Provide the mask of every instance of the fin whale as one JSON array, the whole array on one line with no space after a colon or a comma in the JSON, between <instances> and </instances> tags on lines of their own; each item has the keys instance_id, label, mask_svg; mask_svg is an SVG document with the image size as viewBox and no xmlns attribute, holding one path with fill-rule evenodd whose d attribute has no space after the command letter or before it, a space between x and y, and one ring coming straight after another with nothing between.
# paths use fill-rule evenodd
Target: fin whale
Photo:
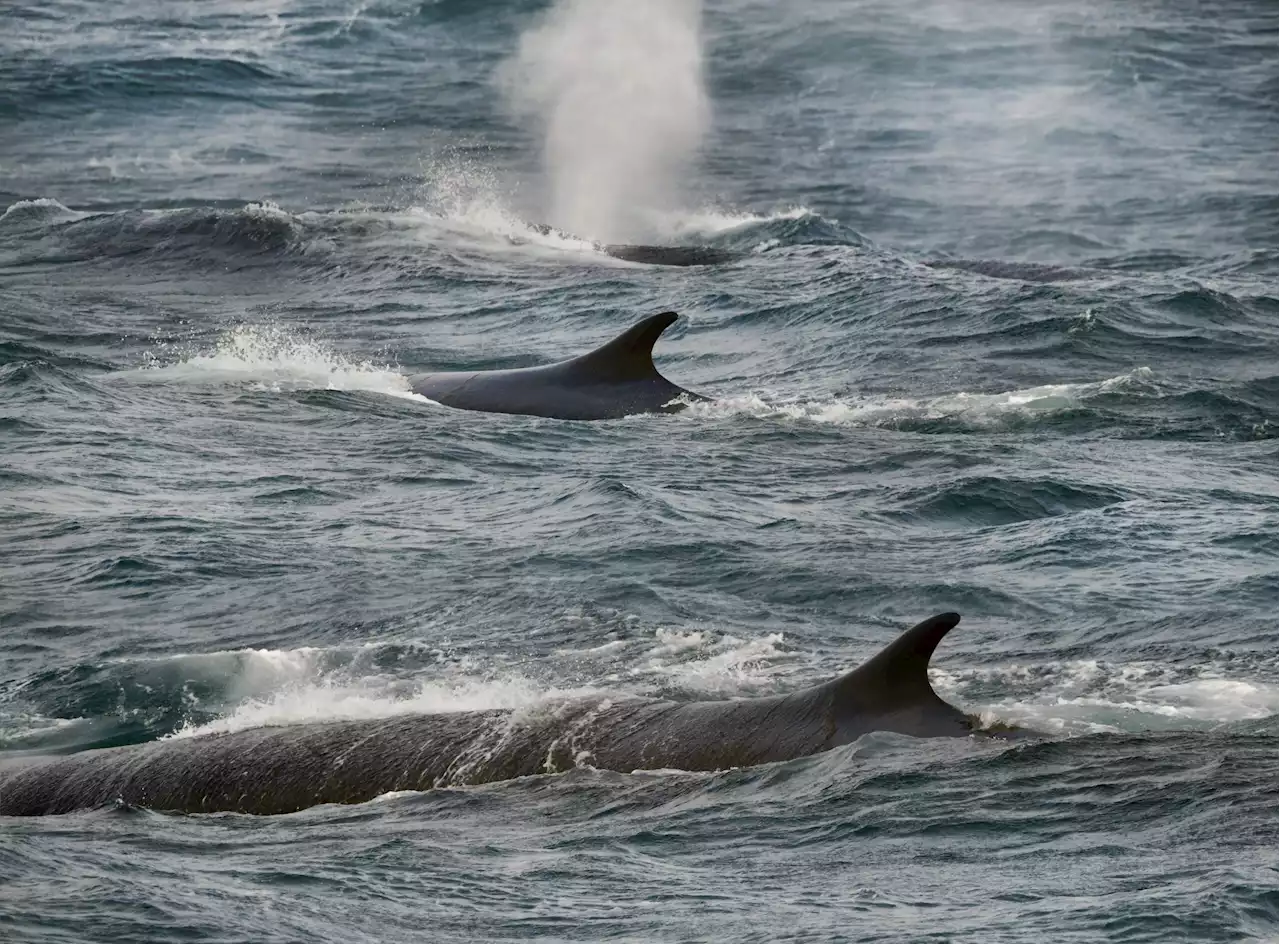
<instances>
[{"instance_id":1,"label":"fin whale","mask_svg":"<svg viewBox=\"0 0 1280 944\"><path fill-rule=\"evenodd\" d=\"M491 710L391 717L374 721L330 722L253 729L88 751L0 773L0 816L59 814L117 804L192 813L227 811L256 814L290 813L320 804L365 802L387 792L500 781L523 776L561 772L582 765L623 772L645 769L715 770L789 760L830 750L875 730L925 737L967 736L975 730L974 719L939 698L925 674L936 646L961 617L947 612L918 623L857 669L835 679L793 693L757 698L683 703L635 698L580 699L523 711Z\"/></svg>"},{"instance_id":2,"label":"fin whale","mask_svg":"<svg viewBox=\"0 0 1280 944\"><path fill-rule=\"evenodd\" d=\"M1093 273L1085 269L1030 262L1009 262L994 260L937 259L924 261L923 265L936 269L945 269L969 272L993 278L1043 283L1062 282L1089 278Z\"/></svg>"},{"instance_id":3,"label":"fin whale","mask_svg":"<svg viewBox=\"0 0 1280 944\"><path fill-rule=\"evenodd\" d=\"M675 412L684 408L689 400L700 401L708 399L671 383L658 372L652 361L652 349L659 337L679 316L670 310L644 318L617 337L591 352L551 365L521 369L420 374L410 377L411 390L434 401L460 409L581 420L609 419L640 413Z\"/></svg>"},{"instance_id":4,"label":"fin whale","mask_svg":"<svg viewBox=\"0 0 1280 944\"><path fill-rule=\"evenodd\" d=\"M545 236L554 234L564 238L592 243L596 250L612 257L627 261L655 265L687 267L724 264L741 258L745 253L711 246L668 246L637 244L612 244L586 240L543 223L528 224L530 230Z\"/></svg>"},{"instance_id":5,"label":"fin whale","mask_svg":"<svg viewBox=\"0 0 1280 944\"><path fill-rule=\"evenodd\" d=\"M603 244L599 248L606 255L626 261L655 265L686 267L718 265L734 261L742 257L743 253L711 246L664 246L637 244Z\"/></svg>"}]
</instances>

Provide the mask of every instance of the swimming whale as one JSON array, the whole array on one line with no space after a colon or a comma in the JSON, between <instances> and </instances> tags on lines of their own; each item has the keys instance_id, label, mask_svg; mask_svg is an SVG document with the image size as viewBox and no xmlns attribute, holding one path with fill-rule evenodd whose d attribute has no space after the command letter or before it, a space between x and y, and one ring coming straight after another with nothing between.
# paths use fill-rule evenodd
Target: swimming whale
<instances>
[{"instance_id":1,"label":"swimming whale","mask_svg":"<svg viewBox=\"0 0 1280 944\"><path fill-rule=\"evenodd\" d=\"M608 343L588 353L551 365L521 369L418 374L409 378L412 391L436 402L461 409L579 420L607 419L642 413L675 412L685 408L690 401L703 401L707 398L674 385L659 374L652 361L652 349L662 332L680 317L675 312L667 311L645 318Z\"/></svg>"},{"instance_id":2,"label":"swimming whale","mask_svg":"<svg viewBox=\"0 0 1280 944\"><path fill-rule=\"evenodd\" d=\"M0 773L0 816L59 814L117 804L192 813L227 811L257 814L290 813L320 804L365 802L387 792L484 783L565 771L581 765L622 772L646 769L719 770L788 760L827 751L878 730L922 737L959 737L977 733L1018 737L1014 728L979 732L976 719L940 699L927 680L927 668L936 646L961 617L945 612L913 626L859 668L827 682L789 694L736 700L678 702L627 697L596 697L544 704L527 711L486 710L260 728L89 751Z\"/></svg>"},{"instance_id":3,"label":"swimming whale","mask_svg":"<svg viewBox=\"0 0 1280 944\"><path fill-rule=\"evenodd\" d=\"M541 235L555 235L562 238L591 243L596 250L612 257L627 261L655 265L686 267L725 264L742 258L745 253L711 246L668 246L637 244L612 244L586 240L543 223L528 224L529 229Z\"/></svg>"},{"instance_id":4,"label":"swimming whale","mask_svg":"<svg viewBox=\"0 0 1280 944\"><path fill-rule=\"evenodd\" d=\"M666 246L635 244L603 244L598 247L606 255L626 261L655 265L687 267L725 264L741 258L743 253L711 246Z\"/></svg>"}]
</instances>

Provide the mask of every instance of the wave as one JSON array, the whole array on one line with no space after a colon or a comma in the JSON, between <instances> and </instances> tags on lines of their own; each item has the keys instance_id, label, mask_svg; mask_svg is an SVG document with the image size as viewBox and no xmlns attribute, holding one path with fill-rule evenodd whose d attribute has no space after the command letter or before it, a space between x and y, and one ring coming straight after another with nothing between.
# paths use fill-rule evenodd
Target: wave
<instances>
[{"instance_id":1,"label":"wave","mask_svg":"<svg viewBox=\"0 0 1280 944\"><path fill-rule=\"evenodd\" d=\"M265 697L249 699L219 718L207 722L187 723L167 737L184 738L263 727L343 720L371 720L403 714L435 714L489 709L528 710L549 701L595 693L592 688L545 689L518 675L512 674L497 680L460 678L420 682L410 690L396 694L374 679L346 681L319 680L282 690Z\"/></svg>"},{"instance_id":2,"label":"wave","mask_svg":"<svg viewBox=\"0 0 1280 944\"><path fill-rule=\"evenodd\" d=\"M1114 393L1141 396L1159 395L1153 371L1142 366L1124 374L1094 382L1045 385L991 394L960 392L925 398L882 396L860 396L813 400L779 398L754 394L691 404L681 416L716 419L744 416L760 419L783 419L823 424L928 429L941 421L952 428L981 429L1074 410L1094 399Z\"/></svg>"},{"instance_id":3,"label":"wave","mask_svg":"<svg viewBox=\"0 0 1280 944\"><path fill-rule=\"evenodd\" d=\"M516 253L532 261L564 261L569 254L605 263L615 263L590 241L539 228L519 218L498 203L477 198L441 214L421 208L362 207L292 213L269 201L226 207L207 206L92 213L75 211L50 198L14 202L0 218L0 260L14 266L71 263L107 258L148 266L176 265L185 269L223 273L255 268L274 270L284 264L311 270L325 280L362 272L381 272L418 278L443 264L465 261L486 262Z\"/></svg>"},{"instance_id":4,"label":"wave","mask_svg":"<svg viewBox=\"0 0 1280 944\"><path fill-rule=\"evenodd\" d=\"M489 168L457 156L430 163L419 204L409 209L425 220L433 219L474 236L486 235L521 245L600 254L598 234L587 232L571 233L557 227L557 220L534 220L517 208L516 194L508 192ZM803 206L791 206L761 214L705 205L694 210L652 211L636 215L644 242L662 245L696 244L741 251L758 251L790 245L869 245L868 241L860 234Z\"/></svg>"},{"instance_id":5,"label":"wave","mask_svg":"<svg viewBox=\"0 0 1280 944\"><path fill-rule=\"evenodd\" d=\"M1092 273L1083 268L1072 268L1047 264L993 260L942 259L925 261L924 265L937 269L948 269L980 275L992 278L1041 283L1075 281L1090 278Z\"/></svg>"},{"instance_id":6,"label":"wave","mask_svg":"<svg viewBox=\"0 0 1280 944\"><path fill-rule=\"evenodd\" d=\"M810 245L864 247L872 245L869 239L856 231L805 206L790 206L766 214L713 207L705 207L691 211L653 215L650 222L654 238L675 243L706 242L717 247L759 251L794 246Z\"/></svg>"},{"instance_id":7,"label":"wave","mask_svg":"<svg viewBox=\"0 0 1280 944\"><path fill-rule=\"evenodd\" d=\"M118 375L130 380L153 383L245 383L258 390L277 392L312 390L367 391L425 403L433 402L411 391L408 379L394 367L345 355L324 342L300 337L286 329L270 326L241 325L222 333L210 352L169 351L149 352L144 367Z\"/></svg>"},{"instance_id":8,"label":"wave","mask_svg":"<svg viewBox=\"0 0 1280 944\"><path fill-rule=\"evenodd\" d=\"M63 222L85 218L91 214L73 210L51 198L43 197L29 200L18 200L8 206L0 217L0 227L37 224L46 224L52 222Z\"/></svg>"},{"instance_id":9,"label":"wave","mask_svg":"<svg viewBox=\"0 0 1280 944\"><path fill-rule=\"evenodd\" d=\"M935 669L930 671L938 691L983 704L979 712L986 723L1006 721L1050 733L1078 734L1208 729L1243 722L1274 718L1280 710L1275 684L1259 680L1228 677L1223 666L1211 664L1182 667L1156 662L1111 663L1094 660L1070 660L1036 664L1014 663L978 669ZM1259 657L1255 672L1274 674L1274 665ZM1230 669L1238 673L1241 667L1233 664Z\"/></svg>"},{"instance_id":10,"label":"wave","mask_svg":"<svg viewBox=\"0 0 1280 944\"><path fill-rule=\"evenodd\" d=\"M1275 378L1261 378L1216 391L1173 389L1148 368L1142 367L1099 381L1043 385L993 393L957 392L925 397L875 395L822 398L790 398L769 393L751 393L690 403L673 421L713 422L752 419L760 421L893 429L928 434L1025 430L1030 425L1051 425L1065 432L1117 427L1143 438L1267 440L1276 438ZM143 366L110 375L125 381L156 384L243 384L254 390L279 393L320 390L375 393L438 407L434 402L412 391L409 376L391 360L381 361L337 350L331 343L276 325L242 324L220 333L209 350L192 344L160 345L145 354ZM28 360L23 358L0 377L0 382L16 384L30 381ZM76 380L70 374L61 384Z\"/></svg>"},{"instance_id":11,"label":"wave","mask_svg":"<svg viewBox=\"0 0 1280 944\"><path fill-rule=\"evenodd\" d=\"M0 114L15 118L60 116L68 117L112 106L133 110L141 98L153 103L158 99L198 100L249 99L281 85L291 84L287 76L263 64L241 58L178 56L96 59L78 62L27 55L9 62L3 72L5 81L0 86Z\"/></svg>"},{"instance_id":12,"label":"wave","mask_svg":"<svg viewBox=\"0 0 1280 944\"><path fill-rule=\"evenodd\" d=\"M409 389L408 378L390 364L377 364L338 352L325 342L299 337L287 328L263 325L241 325L222 333L211 352L173 351L150 352L143 368L126 373L129 378L148 382L251 383L258 389L279 392L316 389L369 391L431 403ZM1032 415L1069 409L1095 395L1125 388L1140 388L1150 383L1152 372L1143 369L1095 383L1050 385L996 394L959 393L926 399L876 397L822 401L767 401L755 395L693 403L681 416L715 419L744 415L770 419L782 418L848 425L896 425L908 421L958 419L969 425L989 425L1009 414Z\"/></svg>"},{"instance_id":13,"label":"wave","mask_svg":"<svg viewBox=\"0 0 1280 944\"><path fill-rule=\"evenodd\" d=\"M79 262L102 258L135 258L145 263L174 258L193 267L227 270L229 261L239 261L241 265L274 263L275 257L293 252L304 255L308 248L299 219L270 203L251 203L233 210L212 207L122 211L111 213L81 213L48 199L15 202L0 219L0 258L11 265Z\"/></svg>"},{"instance_id":14,"label":"wave","mask_svg":"<svg viewBox=\"0 0 1280 944\"><path fill-rule=\"evenodd\" d=\"M392 642L328 648L246 649L134 659L125 658L43 673L0 692L0 748L11 750L82 749L164 736L181 738L267 726L384 718L400 714L500 709L530 711L564 699L588 695L670 697L680 700L754 696L803 687L848 668L830 665L829 655L794 647L776 632L748 639L714 628L660 627L644 632L628 631L593 646L555 649L542 664L527 665L514 657L480 657L443 651L436 643ZM1264 676L1274 673L1274 660L1259 654L1250 665L1209 660L1189 667L1155 662L1111 663L1093 660L1055 660L955 667L942 660L929 673L939 693L980 717L985 724L1014 723L1055 735L1207 729L1277 716L1277 692Z\"/></svg>"},{"instance_id":15,"label":"wave","mask_svg":"<svg viewBox=\"0 0 1280 944\"><path fill-rule=\"evenodd\" d=\"M949 522L959 526L991 527L1103 508L1124 502L1131 497L1127 492L1111 487L1082 485L1050 479L973 476L943 485L933 485L907 490L898 495L902 508L888 513L889 517L938 523Z\"/></svg>"},{"instance_id":16,"label":"wave","mask_svg":"<svg viewBox=\"0 0 1280 944\"><path fill-rule=\"evenodd\" d=\"M450 653L431 643L369 643L353 647L254 648L138 659L125 658L38 674L0 692L0 749L83 749L165 736L184 737L272 725L383 718L406 713L433 713L494 709L524 710L575 696L593 694L676 694L688 698L768 692L795 660L782 647L780 633L749 639L718 631L661 627L648 634L617 639L586 649L559 649L551 654L551 673L495 658L484 664L469 656Z\"/></svg>"},{"instance_id":17,"label":"wave","mask_svg":"<svg viewBox=\"0 0 1280 944\"><path fill-rule=\"evenodd\" d=\"M49 197L13 202L0 217L0 249L9 265L80 262L100 258L134 259L144 263L177 262L193 268L226 271L253 265L276 265L282 259L319 266L330 274L338 268L356 270L382 268L417 275L423 271L423 248L433 249L456 260L459 253L484 257L523 255L530 261L591 261L596 264L618 265L589 234L570 234L524 217L510 207L492 181L461 178L434 185L425 204L404 207L370 206L291 212L268 200L240 205L137 209L100 213L76 211ZM657 245L694 245L751 253L791 246L818 245L859 247L869 245L861 235L802 207L761 215L706 210L654 220L650 241Z\"/></svg>"},{"instance_id":18,"label":"wave","mask_svg":"<svg viewBox=\"0 0 1280 944\"><path fill-rule=\"evenodd\" d=\"M57 351L47 347L15 340L0 342L0 375L4 378L0 383L14 383L17 377L24 375L21 379L31 379L32 372L51 367L68 372L79 371L97 372L112 369L108 362L96 358Z\"/></svg>"},{"instance_id":19,"label":"wave","mask_svg":"<svg viewBox=\"0 0 1280 944\"><path fill-rule=\"evenodd\" d=\"M109 370L109 366L86 359L27 356L32 349L28 345L0 344L0 389L10 396L21 396L28 405L43 399L77 403L82 409L103 401L103 392L86 374L86 368L95 372Z\"/></svg>"}]
</instances>

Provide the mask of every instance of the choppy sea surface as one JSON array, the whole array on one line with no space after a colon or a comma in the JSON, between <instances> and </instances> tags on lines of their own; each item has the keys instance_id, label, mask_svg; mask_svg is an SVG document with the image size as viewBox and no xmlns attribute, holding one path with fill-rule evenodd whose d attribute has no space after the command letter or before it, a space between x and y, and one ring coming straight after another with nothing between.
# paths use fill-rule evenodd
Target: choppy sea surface
<instances>
[{"instance_id":1,"label":"choppy sea surface","mask_svg":"<svg viewBox=\"0 0 1280 944\"><path fill-rule=\"evenodd\" d=\"M1254 2L719 0L646 4L341 0L50 2L0 5L0 761L247 726L531 704L569 692L608 691L687 699L744 697L804 687L858 664L907 626L944 609L964 616L933 660L934 686L962 708L1046 732L1015 745L874 735L819 757L716 774L575 772L266 817L108 810L0 823L0 938L9 941L687 941L1210 942L1277 940L1277 8ZM665 376L714 399L680 414L587 423L453 411L410 393L412 372L537 365L589 349L664 308L682 313L655 351ZM745 253L722 267L660 268L606 258L591 239L704 244ZM542 219L583 237L540 235Z\"/></svg>"}]
</instances>

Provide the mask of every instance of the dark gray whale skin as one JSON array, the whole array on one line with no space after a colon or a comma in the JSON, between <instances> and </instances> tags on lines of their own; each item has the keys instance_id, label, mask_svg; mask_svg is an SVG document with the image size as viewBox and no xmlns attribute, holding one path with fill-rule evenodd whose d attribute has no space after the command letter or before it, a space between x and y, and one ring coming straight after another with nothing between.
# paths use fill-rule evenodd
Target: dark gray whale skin
<instances>
[{"instance_id":1,"label":"dark gray whale skin","mask_svg":"<svg viewBox=\"0 0 1280 944\"><path fill-rule=\"evenodd\" d=\"M682 703L634 698L594 698L547 704L525 712L498 710L399 716L386 719L268 727L84 752L0 773L0 816L33 816L118 805L192 813L227 811L256 814L287 814L320 804L365 802L387 792L481 783L559 772L583 765L623 772L645 769L716 770L788 760L830 750L876 730L925 737L960 737L975 730L972 718L938 698L925 674L933 650L961 617L945 612L914 626L859 668L834 680L790 694L739 700Z\"/></svg>"},{"instance_id":2,"label":"dark gray whale skin","mask_svg":"<svg viewBox=\"0 0 1280 944\"><path fill-rule=\"evenodd\" d=\"M626 261L654 265L689 267L727 264L742 258L746 253L710 246L662 246L635 244L605 244L599 247L606 255Z\"/></svg>"},{"instance_id":3,"label":"dark gray whale skin","mask_svg":"<svg viewBox=\"0 0 1280 944\"><path fill-rule=\"evenodd\" d=\"M668 246L637 244L613 244L593 242L595 248L606 255L626 261L654 265L685 267L716 265L732 262L744 257L745 253L711 246ZM531 230L545 236L554 233L565 238L586 241L544 223L527 224Z\"/></svg>"},{"instance_id":4,"label":"dark gray whale skin","mask_svg":"<svg viewBox=\"0 0 1280 944\"><path fill-rule=\"evenodd\" d=\"M580 420L601 420L642 413L675 412L685 408L689 402L708 399L675 385L660 375L652 361L652 348L664 330L678 319L676 312L665 312L644 318L621 335L594 351L556 364L512 370L430 373L410 377L411 390L436 402L459 409Z\"/></svg>"}]
</instances>

